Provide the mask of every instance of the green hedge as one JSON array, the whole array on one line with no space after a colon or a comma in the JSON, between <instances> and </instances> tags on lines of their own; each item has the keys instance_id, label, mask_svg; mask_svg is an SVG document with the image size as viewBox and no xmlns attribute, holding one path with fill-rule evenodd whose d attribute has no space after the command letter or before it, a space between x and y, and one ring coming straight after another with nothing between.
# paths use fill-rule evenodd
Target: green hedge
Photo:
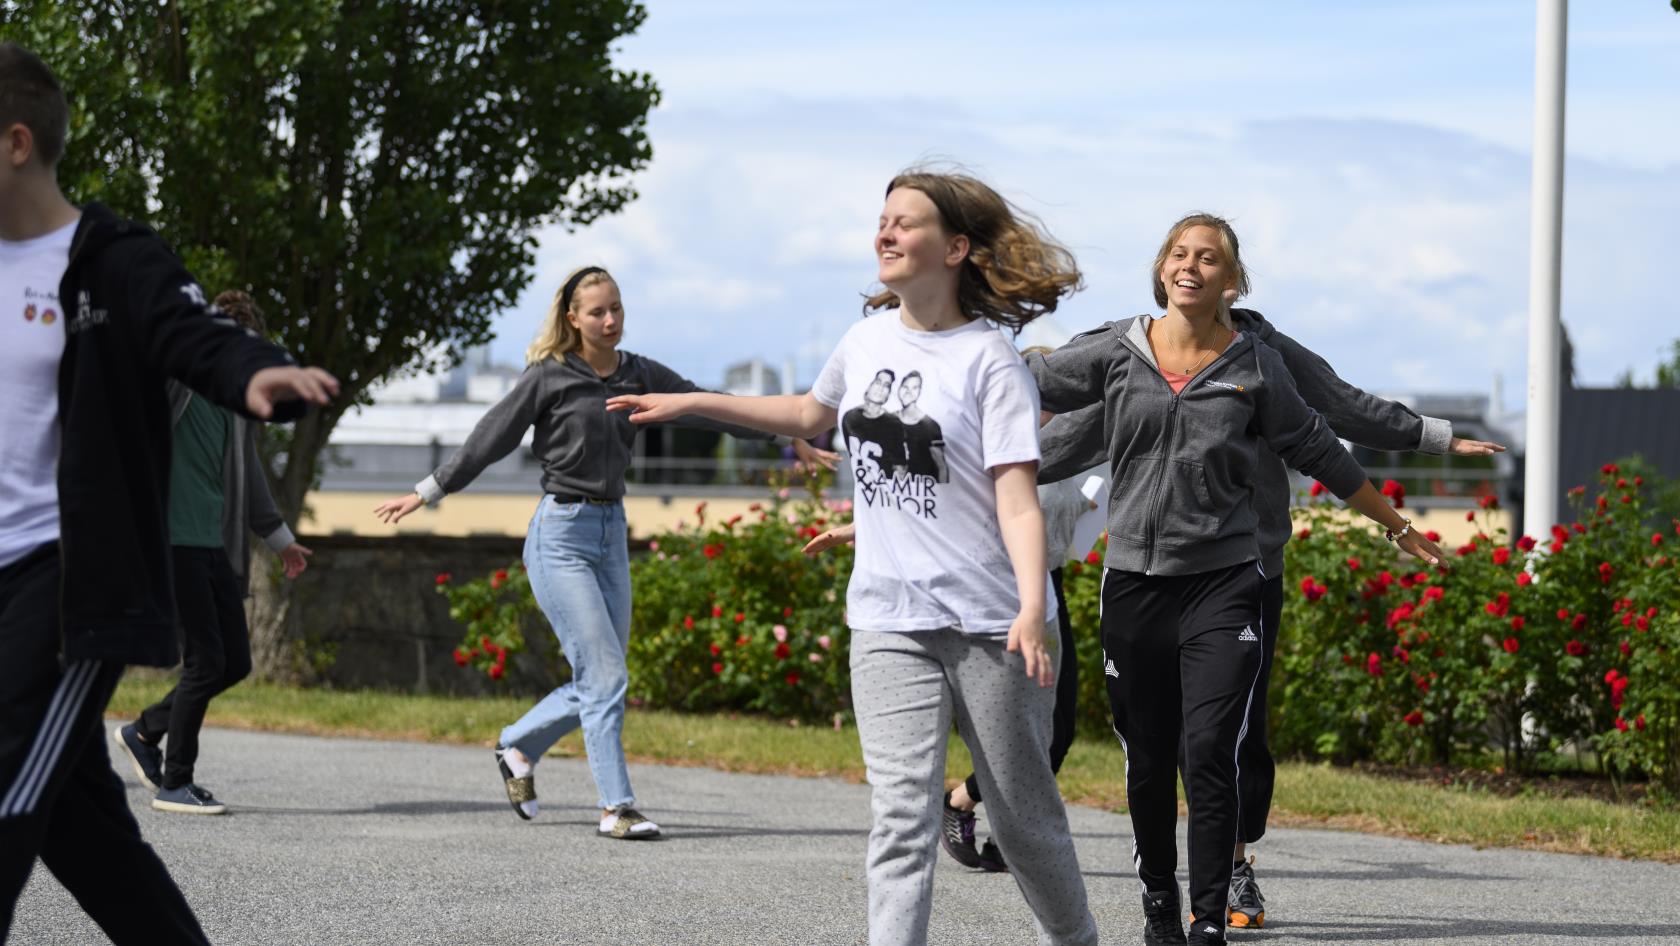
<instances>
[{"instance_id":1,"label":"green hedge","mask_svg":"<svg viewBox=\"0 0 1680 946\"><path fill-rule=\"evenodd\" d=\"M1287 551L1285 615L1272 682L1272 743L1278 754L1349 761L1436 762L1480 761L1491 749L1514 771L1557 765L1560 753L1583 753L1616 773L1646 773L1680 793L1680 560L1669 554L1680 540L1673 490L1624 464L1606 464L1590 500L1584 487L1572 492L1580 520L1538 540L1485 530L1436 569L1399 556L1379 534L1327 501L1309 498ZM640 705L698 711L735 710L821 721L849 715L844 587L853 560L847 547L811 559L800 552L807 539L850 518L850 502L825 499L820 480L783 485L748 514L717 522L700 503L693 524L659 536L631 563L635 602L630 649L631 700ZM467 631L455 659L465 667L499 677L507 654L525 646L521 629L536 609L521 569L515 565L484 579L438 584ZM1109 729L1098 629L1101 546L1085 561L1065 565L1064 586L1081 661L1081 723L1097 732Z\"/></svg>"}]
</instances>

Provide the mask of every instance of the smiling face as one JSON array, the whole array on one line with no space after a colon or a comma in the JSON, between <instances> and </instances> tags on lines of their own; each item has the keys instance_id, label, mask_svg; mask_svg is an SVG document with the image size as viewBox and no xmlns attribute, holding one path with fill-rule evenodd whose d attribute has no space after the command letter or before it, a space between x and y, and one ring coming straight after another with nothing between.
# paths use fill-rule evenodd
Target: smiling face
<instances>
[{"instance_id":1,"label":"smiling face","mask_svg":"<svg viewBox=\"0 0 1680 946\"><path fill-rule=\"evenodd\" d=\"M903 406L907 408L914 404L918 400L922 386L922 380L920 374L913 371L904 377L899 386L899 398Z\"/></svg>"},{"instance_id":2,"label":"smiling face","mask_svg":"<svg viewBox=\"0 0 1680 946\"><path fill-rule=\"evenodd\" d=\"M571 310L565 318L578 330L584 345L597 350L614 349L622 339L624 312L617 283L606 280L581 287L573 293Z\"/></svg>"},{"instance_id":3,"label":"smiling face","mask_svg":"<svg viewBox=\"0 0 1680 946\"><path fill-rule=\"evenodd\" d=\"M1170 305L1182 309L1198 309L1217 304L1223 291L1237 288L1238 272L1226 253L1220 233L1210 226L1199 225L1186 228L1170 246L1161 264L1157 277Z\"/></svg>"},{"instance_id":4,"label":"smiling face","mask_svg":"<svg viewBox=\"0 0 1680 946\"><path fill-rule=\"evenodd\" d=\"M894 376L890 370L883 369L878 371L864 392L865 403L877 406L885 405L891 392Z\"/></svg>"},{"instance_id":5,"label":"smiling face","mask_svg":"<svg viewBox=\"0 0 1680 946\"><path fill-rule=\"evenodd\" d=\"M874 246L878 261L878 279L883 285L898 292L911 285L933 280L946 280L954 284L958 268L969 250L967 237L948 235L944 230L937 207L925 193L910 187L898 187L888 194L879 220Z\"/></svg>"}]
</instances>

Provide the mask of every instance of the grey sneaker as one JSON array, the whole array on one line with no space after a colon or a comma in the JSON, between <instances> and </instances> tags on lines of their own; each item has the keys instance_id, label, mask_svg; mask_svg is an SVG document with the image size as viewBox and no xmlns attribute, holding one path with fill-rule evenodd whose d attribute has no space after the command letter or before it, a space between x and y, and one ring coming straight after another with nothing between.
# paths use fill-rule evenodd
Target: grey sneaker
<instances>
[{"instance_id":1,"label":"grey sneaker","mask_svg":"<svg viewBox=\"0 0 1680 946\"><path fill-rule=\"evenodd\" d=\"M1187 941L1181 916L1179 895L1176 888L1167 892L1146 892L1142 895L1144 915L1146 923L1143 938L1144 946L1183 946Z\"/></svg>"},{"instance_id":2,"label":"grey sneaker","mask_svg":"<svg viewBox=\"0 0 1680 946\"><path fill-rule=\"evenodd\" d=\"M155 810L179 813L202 815L222 815L228 810L224 804L216 800L210 792L194 784L189 784L175 789L159 789L151 804Z\"/></svg>"},{"instance_id":3,"label":"grey sneaker","mask_svg":"<svg viewBox=\"0 0 1680 946\"><path fill-rule=\"evenodd\" d=\"M1256 881L1253 867L1254 857L1250 856L1247 860L1236 864L1231 877L1228 900L1228 927L1242 929L1250 928L1257 929L1263 928L1265 923L1265 899L1261 893Z\"/></svg>"},{"instance_id":4,"label":"grey sneaker","mask_svg":"<svg viewBox=\"0 0 1680 946\"><path fill-rule=\"evenodd\" d=\"M657 824L648 819L632 807L624 806L612 811L602 817L599 827L599 834L617 839L636 840L654 839L660 836L660 830Z\"/></svg>"},{"instance_id":5,"label":"grey sneaker","mask_svg":"<svg viewBox=\"0 0 1680 946\"><path fill-rule=\"evenodd\" d=\"M136 726L131 723L112 731L113 739L128 759L137 778L149 790L157 792L162 780L162 769L163 753L159 747L144 742L138 735Z\"/></svg>"}]
</instances>

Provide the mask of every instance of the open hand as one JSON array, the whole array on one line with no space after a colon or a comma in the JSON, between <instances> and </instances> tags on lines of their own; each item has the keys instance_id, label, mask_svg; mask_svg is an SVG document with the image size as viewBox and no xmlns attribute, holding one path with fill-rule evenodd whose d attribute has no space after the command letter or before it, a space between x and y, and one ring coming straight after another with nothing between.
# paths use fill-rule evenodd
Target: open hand
<instances>
[{"instance_id":1,"label":"open hand","mask_svg":"<svg viewBox=\"0 0 1680 946\"><path fill-rule=\"evenodd\" d=\"M252 376L246 391L246 407L254 416L265 419L272 417L274 404L280 401L299 399L318 406L327 404L339 391L339 383L332 375L322 369L286 366L261 369Z\"/></svg>"},{"instance_id":2,"label":"open hand","mask_svg":"<svg viewBox=\"0 0 1680 946\"><path fill-rule=\"evenodd\" d=\"M1023 657L1026 675L1036 680L1040 687L1051 687L1055 681L1055 670L1054 659L1045 647L1045 632L1043 616L1022 613L1013 621L1008 634L1007 651L1020 652Z\"/></svg>"},{"instance_id":3,"label":"open hand","mask_svg":"<svg viewBox=\"0 0 1680 946\"><path fill-rule=\"evenodd\" d=\"M669 422L688 413L682 406L685 396L680 394L644 394L640 395L620 395L608 399L605 406L609 412L628 411L630 420L634 423Z\"/></svg>"},{"instance_id":4,"label":"open hand","mask_svg":"<svg viewBox=\"0 0 1680 946\"><path fill-rule=\"evenodd\" d=\"M851 544L855 539L855 524L850 523L824 532L809 541L803 548L803 553L808 556L815 556L831 548L844 544Z\"/></svg>"},{"instance_id":5,"label":"open hand","mask_svg":"<svg viewBox=\"0 0 1680 946\"><path fill-rule=\"evenodd\" d=\"M279 553L287 579L295 579L308 567L307 557L313 554L311 550L294 541Z\"/></svg>"},{"instance_id":6,"label":"open hand","mask_svg":"<svg viewBox=\"0 0 1680 946\"><path fill-rule=\"evenodd\" d=\"M819 466L831 471L835 470L840 457L837 453L815 447L806 440L795 438L792 444L797 459L805 467L814 470Z\"/></svg>"},{"instance_id":7,"label":"open hand","mask_svg":"<svg viewBox=\"0 0 1680 946\"><path fill-rule=\"evenodd\" d=\"M1422 560L1431 565L1440 565L1444 560L1444 554L1438 546L1414 528L1408 531L1406 535L1396 540L1395 544L1401 549L1414 557Z\"/></svg>"},{"instance_id":8,"label":"open hand","mask_svg":"<svg viewBox=\"0 0 1680 946\"><path fill-rule=\"evenodd\" d=\"M375 508L375 514L385 522L394 524L424 505L424 500L416 493L410 493L402 497L385 502Z\"/></svg>"},{"instance_id":9,"label":"open hand","mask_svg":"<svg viewBox=\"0 0 1680 946\"><path fill-rule=\"evenodd\" d=\"M1497 443L1456 437L1450 438L1449 447L1449 454L1463 456L1486 456L1506 451L1506 446Z\"/></svg>"}]
</instances>

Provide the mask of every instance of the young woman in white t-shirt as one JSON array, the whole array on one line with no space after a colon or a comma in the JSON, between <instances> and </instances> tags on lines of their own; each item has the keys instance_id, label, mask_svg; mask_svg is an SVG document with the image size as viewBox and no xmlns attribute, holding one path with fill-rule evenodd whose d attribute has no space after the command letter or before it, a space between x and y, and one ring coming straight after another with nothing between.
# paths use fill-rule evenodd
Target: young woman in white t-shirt
<instances>
[{"instance_id":1,"label":"young woman in white t-shirt","mask_svg":"<svg viewBox=\"0 0 1680 946\"><path fill-rule=\"evenodd\" d=\"M973 754L994 829L1035 917L1041 944L1094 944L1098 938L1049 759L1058 643L1046 615L1048 588L1043 521L1036 491L1039 403L1033 380L1001 327L1017 330L1079 286L1080 276L1069 254L985 184L966 175L910 171L890 183L874 243L883 291L867 301L866 311L888 310L849 329L808 394L753 398L705 394L623 396L608 400L609 409L630 410L638 423L696 414L793 436L811 436L840 423L855 477L856 560L848 591L853 703L873 795L868 861L870 942L876 946L925 943L938 844L946 739L954 716Z\"/></svg>"}]
</instances>

